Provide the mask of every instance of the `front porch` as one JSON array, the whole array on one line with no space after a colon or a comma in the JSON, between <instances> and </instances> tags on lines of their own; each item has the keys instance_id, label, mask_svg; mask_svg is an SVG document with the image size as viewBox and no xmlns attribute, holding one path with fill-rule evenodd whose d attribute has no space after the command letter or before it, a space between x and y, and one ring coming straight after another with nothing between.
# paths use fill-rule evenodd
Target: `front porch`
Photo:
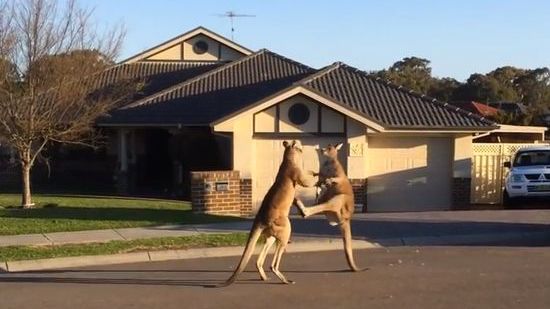
<instances>
[{"instance_id":1,"label":"front porch","mask_svg":"<svg viewBox=\"0 0 550 309\"><path fill-rule=\"evenodd\" d=\"M228 170L232 169L231 148L231 135L213 134L209 127L183 127L179 128L153 127L128 127L114 129L110 135L110 143L108 148L111 155L116 156L117 163L114 174L117 193L127 195L177 198L190 199L191 178L190 171Z\"/></svg>"}]
</instances>

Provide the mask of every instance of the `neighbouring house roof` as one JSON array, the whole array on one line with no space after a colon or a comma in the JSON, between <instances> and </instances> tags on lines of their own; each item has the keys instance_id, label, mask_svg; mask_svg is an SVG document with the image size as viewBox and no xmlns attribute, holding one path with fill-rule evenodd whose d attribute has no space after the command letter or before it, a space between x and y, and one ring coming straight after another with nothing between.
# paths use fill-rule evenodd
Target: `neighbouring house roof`
<instances>
[{"instance_id":1,"label":"neighbouring house roof","mask_svg":"<svg viewBox=\"0 0 550 309\"><path fill-rule=\"evenodd\" d=\"M141 61L154 54L170 47L181 43L189 39L198 35L202 35L206 36L227 46L235 50L244 55L249 55L253 53L252 51L247 48L204 27L200 26L180 35L170 39L158 45L144 51L138 54L121 61L120 63L130 63L138 61Z\"/></svg>"},{"instance_id":2,"label":"neighbouring house roof","mask_svg":"<svg viewBox=\"0 0 550 309\"><path fill-rule=\"evenodd\" d=\"M498 109L482 103L474 101L459 101L455 102L451 102L452 105L459 107L463 109L477 114L484 117L495 117L498 113Z\"/></svg>"},{"instance_id":3,"label":"neighbouring house roof","mask_svg":"<svg viewBox=\"0 0 550 309\"><path fill-rule=\"evenodd\" d=\"M526 108L525 104L514 102L489 102L488 105L509 114L522 114L525 112Z\"/></svg>"},{"instance_id":4,"label":"neighbouring house roof","mask_svg":"<svg viewBox=\"0 0 550 309\"><path fill-rule=\"evenodd\" d=\"M394 129L429 129L452 128L477 128L494 126L493 122L472 113L433 98L413 92L400 86L385 82L365 72L339 62L338 62L320 71L314 76L301 82L301 84L328 96L343 104L362 113L387 128Z\"/></svg>"},{"instance_id":5,"label":"neighbouring house roof","mask_svg":"<svg viewBox=\"0 0 550 309\"><path fill-rule=\"evenodd\" d=\"M142 124L183 125L209 125L211 122L285 88L316 70L267 50L261 50L253 54L232 62L200 75L112 112L110 117L99 120L99 125L119 125L123 124L136 125Z\"/></svg>"}]
</instances>

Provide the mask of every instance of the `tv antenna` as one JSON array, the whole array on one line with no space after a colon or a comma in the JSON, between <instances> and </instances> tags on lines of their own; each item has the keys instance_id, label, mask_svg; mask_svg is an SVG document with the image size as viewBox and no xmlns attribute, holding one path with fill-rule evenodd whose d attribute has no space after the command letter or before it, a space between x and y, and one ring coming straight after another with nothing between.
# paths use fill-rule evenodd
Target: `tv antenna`
<instances>
[{"instance_id":1,"label":"tv antenna","mask_svg":"<svg viewBox=\"0 0 550 309\"><path fill-rule=\"evenodd\" d=\"M223 14L217 14L217 16L227 18L229 18L231 25L231 39L233 42L234 38L234 30L235 32L234 25L234 18L247 17L256 17L256 15L242 14L235 13L234 11L228 11Z\"/></svg>"}]
</instances>

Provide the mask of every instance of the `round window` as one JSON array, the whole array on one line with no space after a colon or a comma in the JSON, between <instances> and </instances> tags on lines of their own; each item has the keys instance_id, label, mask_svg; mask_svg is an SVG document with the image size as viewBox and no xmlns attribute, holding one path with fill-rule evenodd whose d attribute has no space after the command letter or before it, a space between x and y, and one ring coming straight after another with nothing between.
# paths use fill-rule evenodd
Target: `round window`
<instances>
[{"instance_id":1,"label":"round window","mask_svg":"<svg viewBox=\"0 0 550 309\"><path fill-rule=\"evenodd\" d=\"M197 54L203 54L207 52L209 47L207 43L205 41L199 40L193 46L193 51Z\"/></svg>"},{"instance_id":2,"label":"round window","mask_svg":"<svg viewBox=\"0 0 550 309\"><path fill-rule=\"evenodd\" d=\"M301 125L305 123L309 120L310 114L309 108L304 104L302 103L296 103L289 108L288 113L289 120L294 124L297 125Z\"/></svg>"}]
</instances>

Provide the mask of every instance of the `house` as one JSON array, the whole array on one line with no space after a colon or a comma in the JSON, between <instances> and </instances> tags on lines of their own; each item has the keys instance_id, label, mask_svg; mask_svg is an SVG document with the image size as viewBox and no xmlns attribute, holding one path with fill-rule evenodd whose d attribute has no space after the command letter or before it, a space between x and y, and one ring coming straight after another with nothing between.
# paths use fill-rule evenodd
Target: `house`
<instances>
[{"instance_id":1,"label":"house","mask_svg":"<svg viewBox=\"0 0 550 309\"><path fill-rule=\"evenodd\" d=\"M538 126L527 126L507 125L499 124L498 128L489 132L474 135L473 143L532 143L544 141L547 128ZM494 120L499 112L499 109L480 102L472 101L456 101L451 104L453 105L488 119ZM502 103L506 112L510 112L514 113L522 110L521 106L513 103Z\"/></svg>"},{"instance_id":2,"label":"house","mask_svg":"<svg viewBox=\"0 0 550 309\"><path fill-rule=\"evenodd\" d=\"M99 120L98 125L112 133L110 152L118 157L117 175L121 190L166 190L191 192L195 210L218 213L254 213L274 179L282 156L282 140L298 139L303 144L304 170L318 170L320 158L316 146L342 142L346 146L339 156L354 187L358 202L367 211L406 211L447 210L469 201L472 147L472 136L496 129L498 125L483 117L449 104L383 81L341 62L336 62L318 70L265 49L253 52L203 27L199 27L123 61L108 72L105 78L115 78L119 70L131 71L148 79L146 92L132 103L112 112L110 116ZM315 189L305 188L298 192L307 203L313 203Z\"/></svg>"},{"instance_id":3,"label":"house","mask_svg":"<svg viewBox=\"0 0 550 309\"><path fill-rule=\"evenodd\" d=\"M499 111L497 108L478 102L474 101L454 101L456 102L451 102L451 104L465 110L479 115L490 119L494 119L497 115Z\"/></svg>"}]
</instances>

